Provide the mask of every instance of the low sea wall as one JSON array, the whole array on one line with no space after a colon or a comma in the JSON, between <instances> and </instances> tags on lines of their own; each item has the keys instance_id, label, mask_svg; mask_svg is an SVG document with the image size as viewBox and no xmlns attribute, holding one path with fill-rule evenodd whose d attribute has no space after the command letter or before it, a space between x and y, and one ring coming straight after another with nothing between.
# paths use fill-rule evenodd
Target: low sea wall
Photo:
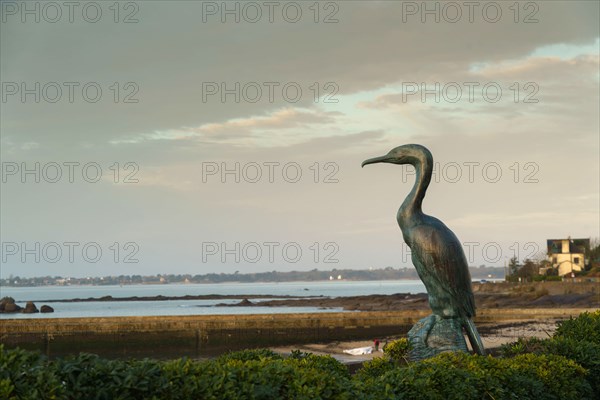
<instances>
[{"instance_id":1,"label":"low sea wall","mask_svg":"<svg viewBox=\"0 0 600 400\"><path fill-rule=\"evenodd\" d=\"M330 313L216 315L90 318L56 318L0 319L0 342L6 346L39 350L50 356L60 356L82 352L92 352L108 357L138 357L170 358L184 356L200 358L213 356L228 350L248 348L334 341L372 339L406 334L416 321L428 315L428 311L387 311L383 312L352 312ZM505 321L541 320L565 318L578 315L586 309L553 308L549 309L480 309L475 321L482 326Z\"/></svg>"}]
</instances>

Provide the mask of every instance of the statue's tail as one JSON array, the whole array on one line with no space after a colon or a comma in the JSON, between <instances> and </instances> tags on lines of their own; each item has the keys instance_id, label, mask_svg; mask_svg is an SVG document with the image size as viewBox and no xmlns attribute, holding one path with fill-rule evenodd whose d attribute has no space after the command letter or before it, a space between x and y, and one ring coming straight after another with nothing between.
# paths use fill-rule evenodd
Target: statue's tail
<instances>
[{"instance_id":1,"label":"statue's tail","mask_svg":"<svg viewBox=\"0 0 600 400\"><path fill-rule=\"evenodd\" d=\"M480 355L486 355L486 353L480 336L478 332L472 319L467 317L463 318L464 324L465 329L470 342L471 346L476 353Z\"/></svg>"}]
</instances>

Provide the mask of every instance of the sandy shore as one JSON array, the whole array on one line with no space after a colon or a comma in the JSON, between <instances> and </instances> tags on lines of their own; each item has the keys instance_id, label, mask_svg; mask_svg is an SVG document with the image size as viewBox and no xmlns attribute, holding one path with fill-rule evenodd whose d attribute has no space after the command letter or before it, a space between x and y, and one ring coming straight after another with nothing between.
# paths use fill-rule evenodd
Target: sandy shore
<instances>
[{"instance_id":1,"label":"sandy shore","mask_svg":"<svg viewBox=\"0 0 600 400\"><path fill-rule=\"evenodd\" d=\"M481 324L479 328L484 345L488 351L493 352L497 351L501 345L516 341L519 337L524 338L536 337L542 339L550 337L556 329L557 320L534 321L536 320L526 321ZM383 351L374 351L370 354L359 355L355 356L344 353L344 350L372 346L374 344L372 340L363 340L359 341L341 341L317 344L303 344L271 347L272 350L283 355L288 355L294 350L299 350L319 355L329 355L341 362L348 363L360 363L383 355ZM400 337L384 337L379 339L381 348L387 341L390 342Z\"/></svg>"}]
</instances>

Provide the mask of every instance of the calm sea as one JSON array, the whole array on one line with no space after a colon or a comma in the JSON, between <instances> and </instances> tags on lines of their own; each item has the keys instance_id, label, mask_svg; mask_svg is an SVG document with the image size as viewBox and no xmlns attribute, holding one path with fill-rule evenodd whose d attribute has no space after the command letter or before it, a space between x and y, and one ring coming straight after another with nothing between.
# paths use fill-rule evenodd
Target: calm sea
<instances>
[{"instance_id":1,"label":"calm sea","mask_svg":"<svg viewBox=\"0 0 600 400\"><path fill-rule=\"evenodd\" d=\"M305 296L322 296L335 297L379 294L412 293L425 293L425 287L420 280L400 280L396 281L337 281L315 282L197 284L134 285L116 286L58 286L36 287L0 287L0 297L9 296L14 298L17 303L23 307L27 301L33 301L39 309L43 303L54 308L55 312L47 314L0 314L0 319L21 318L105 317L112 316L206 315L225 314L259 314L315 312L341 312L342 308L322 309L311 307L235 307L215 306L220 303L233 304L238 303L240 299L147 301L75 302L61 302L56 300L79 298L97 298L109 295L113 297L149 296L222 295L259 295L304 297ZM260 302L262 299L252 299L251 302Z\"/></svg>"}]
</instances>

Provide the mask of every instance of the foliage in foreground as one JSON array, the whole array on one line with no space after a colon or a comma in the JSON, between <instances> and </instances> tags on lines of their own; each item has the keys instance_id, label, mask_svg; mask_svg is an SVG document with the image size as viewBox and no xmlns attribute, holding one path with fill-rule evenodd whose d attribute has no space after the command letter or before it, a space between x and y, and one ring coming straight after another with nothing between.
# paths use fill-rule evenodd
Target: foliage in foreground
<instances>
[{"instance_id":1,"label":"foliage in foreground","mask_svg":"<svg viewBox=\"0 0 600 400\"><path fill-rule=\"evenodd\" d=\"M282 398L305 399L534 399L539 400L600 398L600 344L597 336L600 312L583 314L579 317L562 323L553 338L544 340L534 339L522 340L503 347L503 357L480 356L461 353L446 353L421 362L407 363L408 341L401 339L389 344L384 356L367 363L355 376L350 376L346 367L331 357L295 351L287 359L267 349L229 353L210 361L197 361L185 358L170 361L142 360L107 360L94 355L86 354L50 361L38 353L18 349L6 350L0 344L0 399L277 399Z\"/></svg>"},{"instance_id":2,"label":"foliage in foreground","mask_svg":"<svg viewBox=\"0 0 600 400\"><path fill-rule=\"evenodd\" d=\"M489 356L470 355L463 353L444 353L422 362L412 363L403 368L395 368L376 378L368 378L362 381L373 399L453 399L457 400L482 399L577 399L592 398L592 392L589 384L585 379L585 370L574 362L563 357L527 354L510 359L496 358Z\"/></svg>"},{"instance_id":3,"label":"foliage in foreground","mask_svg":"<svg viewBox=\"0 0 600 400\"><path fill-rule=\"evenodd\" d=\"M141 360L107 360L94 355L86 354L50 361L40 354L19 349L9 350L0 347L0 399L198 399L275 399L284 398L309 399L327 398L350 399L351 377L346 367L329 356L317 356L312 354L298 353L285 359L269 350L249 350L227 354L211 361L196 361L185 358L171 361Z\"/></svg>"},{"instance_id":4,"label":"foliage in foreground","mask_svg":"<svg viewBox=\"0 0 600 400\"><path fill-rule=\"evenodd\" d=\"M559 322L555 335L549 339L541 340L536 338L520 339L516 342L502 346L502 354L506 357L524 354L546 354L562 356L573 360L588 371L587 379L595 394L600 398L600 310L592 313L583 313L576 318Z\"/></svg>"},{"instance_id":5,"label":"foliage in foreground","mask_svg":"<svg viewBox=\"0 0 600 400\"><path fill-rule=\"evenodd\" d=\"M356 377L357 379L366 380L384 375L386 373L395 369L400 368L408 363L408 354L411 347L407 338L401 338L388 343L383 348L384 356L382 357L374 358L369 362L364 363L362 368L358 372Z\"/></svg>"},{"instance_id":6,"label":"foliage in foreground","mask_svg":"<svg viewBox=\"0 0 600 400\"><path fill-rule=\"evenodd\" d=\"M600 345L600 309L592 313L586 312L581 314L576 318L572 318L559 322L555 336L559 337L570 338L577 341L588 341Z\"/></svg>"}]
</instances>

